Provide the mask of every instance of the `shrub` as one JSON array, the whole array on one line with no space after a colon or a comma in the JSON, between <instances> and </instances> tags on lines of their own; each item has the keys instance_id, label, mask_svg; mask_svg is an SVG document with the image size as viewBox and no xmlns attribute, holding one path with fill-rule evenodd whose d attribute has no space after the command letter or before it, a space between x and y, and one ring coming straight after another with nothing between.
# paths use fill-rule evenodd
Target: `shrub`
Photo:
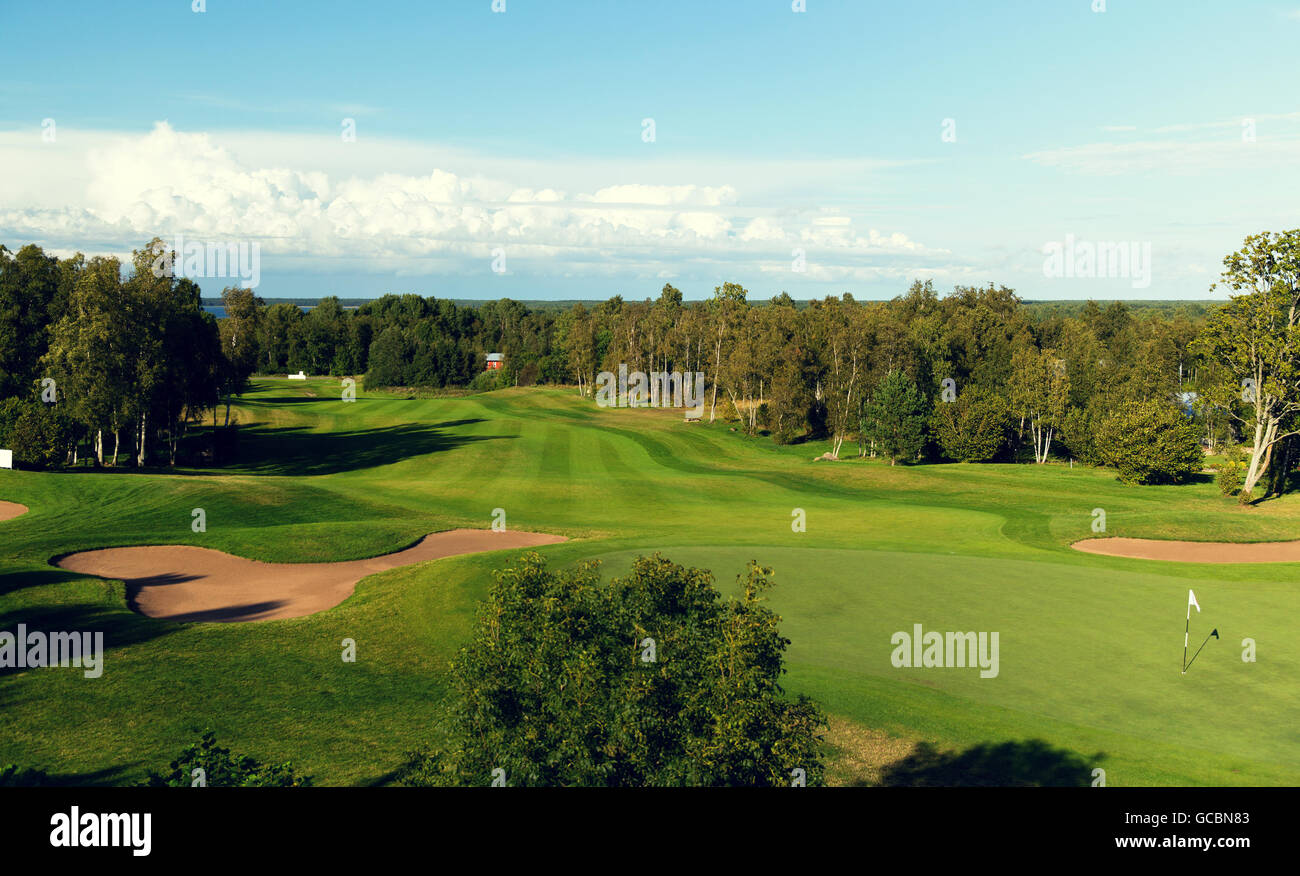
<instances>
[{"instance_id":1,"label":"shrub","mask_svg":"<svg viewBox=\"0 0 1300 876\"><path fill-rule=\"evenodd\" d=\"M1005 445L1011 423L1011 414L1007 401L994 393L978 388L973 388L964 392L953 402L937 401L931 420L931 428L943 453L947 458L962 462L983 462L994 458Z\"/></svg>"},{"instance_id":2,"label":"shrub","mask_svg":"<svg viewBox=\"0 0 1300 876\"><path fill-rule=\"evenodd\" d=\"M1096 434L1097 451L1105 463L1116 468L1121 482L1137 484L1168 484L1186 482L1203 467L1203 456L1199 442L1200 430L1194 422L1172 404L1158 401L1128 404L1106 415L1099 424Z\"/></svg>"},{"instance_id":3,"label":"shrub","mask_svg":"<svg viewBox=\"0 0 1300 876\"><path fill-rule=\"evenodd\" d=\"M488 392L503 388L504 384L504 369L495 369L481 372L471 380L469 387L473 392Z\"/></svg>"},{"instance_id":4,"label":"shrub","mask_svg":"<svg viewBox=\"0 0 1300 876\"><path fill-rule=\"evenodd\" d=\"M1240 446L1234 445L1225 449L1225 460L1216 466L1216 483L1222 495L1227 496L1237 495L1243 486L1246 467L1243 452Z\"/></svg>"},{"instance_id":5,"label":"shrub","mask_svg":"<svg viewBox=\"0 0 1300 876\"><path fill-rule=\"evenodd\" d=\"M33 400L10 398L0 405L0 447L12 449L15 462L25 467L37 469L59 466L65 460L72 435L73 425L56 405L49 405Z\"/></svg>"},{"instance_id":6,"label":"shrub","mask_svg":"<svg viewBox=\"0 0 1300 876\"><path fill-rule=\"evenodd\" d=\"M159 773L151 770L144 784L151 787L190 787L195 780L194 769L202 769L206 785L210 787L299 787L311 785L311 777L297 776L291 763L264 765L250 756L233 754L230 750L217 745L214 731L208 730L203 733L199 741L190 745L170 764L167 772Z\"/></svg>"},{"instance_id":7,"label":"shrub","mask_svg":"<svg viewBox=\"0 0 1300 876\"><path fill-rule=\"evenodd\" d=\"M821 712L809 699L787 697L778 684L788 640L780 635L777 616L763 604L762 592L770 586L770 571L752 564L741 580L741 596L723 600L707 570L681 567L660 556L637 558L628 577L605 583L595 562L560 571L549 571L542 556L529 552L518 565L498 572L472 637L452 665L454 695L444 746L412 753L398 780L407 785L487 785L496 777L513 786L657 786L788 785L793 768L804 769L809 786L822 781Z\"/></svg>"}]
</instances>

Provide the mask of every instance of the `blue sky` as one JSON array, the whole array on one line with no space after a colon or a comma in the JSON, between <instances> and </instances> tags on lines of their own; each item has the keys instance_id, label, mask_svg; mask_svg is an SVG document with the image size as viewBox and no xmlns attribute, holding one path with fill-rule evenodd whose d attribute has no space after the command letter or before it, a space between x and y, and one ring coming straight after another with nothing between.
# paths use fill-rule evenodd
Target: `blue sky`
<instances>
[{"instance_id":1,"label":"blue sky","mask_svg":"<svg viewBox=\"0 0 1300 876\"><path fill-rule=\"evenodd\" d=\"M1225 256L1250 232L1295 226L1300 145L1299 2L1157 2L1073 0L907 3L809 1L799 14L788 0L654 3L509 0L498 14L489 0L446 2L208 2L200 14L185 0L128 3L2 4L6 50L0 61L0 209L0 240L11 248L34 241L56 251L125 254L149 238L260 245L260 294L370 296L390 291L477 298L647 298L668 281L698 298L728 279L769 295L893 297L919 276L939 285L1005 283L1029 298L1205 298ZM1135 259L1052 277L1045 254L1072 241L1069 253L1123 243ZM207 277L204 294L216 294L226 280Z\"/></svg>"}]
</instances>

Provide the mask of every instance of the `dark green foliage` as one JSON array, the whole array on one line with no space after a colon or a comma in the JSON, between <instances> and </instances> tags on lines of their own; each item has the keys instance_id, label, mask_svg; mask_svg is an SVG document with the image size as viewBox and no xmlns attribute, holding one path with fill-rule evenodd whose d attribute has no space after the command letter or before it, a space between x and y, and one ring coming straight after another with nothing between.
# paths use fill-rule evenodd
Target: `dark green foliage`
<instances>
[{"instance_id":1,"label":"dark green foliage","mask_svg":"<svg viewBox=\"0 0 1300 876\"><path fill-rule=\"evenodd\" d=\"M954 402L937 401L931 420L931 429L943 453L947 458L962 462L986 462L996 457L1006 444L1012 426L1010 409L1005 399L995 393L976 387L959 394Z\"/></svg>"},{"instance_id":2,"label":"dark green foliage","mask_svg":"<svg viewBox=\"0 0 1300 876\"><path fill-rule=\"evenodd\" d=\"M1121 481L1137 484L1173 484L1186 482L1203 467L1203 455L1199 442L1200 428L1172 403L1157 401L1129 404L1108 414L1098 423L1096 443L1104 463L1116 467Z\"/></svg>"},{"instance_id":3,"label":"dark green foliage","mask_svg":"<svg viewBox=\"0 0 1300 876\"><path fill-rule=\"evenodd\" d=\"M926 401L914 382L902 371L891 371L882 379L865 408L861 427L865 436L874 443L876 450L889 458L892 464L898 460L913 461L920 455L925 443L926 417Z\"/></svg>"},{"instance_id":4,"label":"dark green foliage","mask_svg":"<svg viewBox=\"0 0 1300 876\"><path fill-rule=\"evenodd\" d=\"M33 399L10 398L0 404L0 446L12 450L15 463L27 468L38 469L57 467L64 462L74 426L56 405L49 405Z\"/></svg>"},{"instance_id":5,"label":"dark green foliage","mask_svg":"<svg viewBox=\"0 0 1300 876\"><path fill-rule=\"evenodd\" d=\"M214 731L208 730L203 733L199 741L190 744L169 764L166 772L150 772L144 784L150 787L192 787L195 781L194 770L202 769L206 787L302 787L311 785L311 777L297 776L291 763L275 764L262 764L250 756L233 754L230 750L217 745Z\"/></svg>"},{"instance_id":6,"label":"dark green foliage","mask_svg":"<svg viewBox=\"0 0 1300 876\"><path fill-rule=\"evenodd\" d=\"M549 571L540 555L530 552L516 565L498 573L472 639L451 667L456 698L444 745L412 754L401 781L413 785L488 785L496 775L512 786L789 786L793 770L804 769L809 785L823 779L818 730L824 723L820 710L807 698L787 699L778 683L788 640L778 632L779 617L763 605L762 593L770 586L770 571L751 564L739 598L722 599L706 570L681 567L660 556L639 557L628 577L603 584L595 562L564 571Z\"/></svg>"},{"instance_id":7,"label":"dark green foliage","mask_svg":"<svg viewBox=\"0 0 1300 876\"><path fill-rule=\"evenodd\" d=\"M1097 416L1092 409L1071 408L1066 414L1062 427L1061 440L1071 457L1087 465L1104 465L1104 460L1098 449L1096 442Z\"/></svg>"}]
</instances>

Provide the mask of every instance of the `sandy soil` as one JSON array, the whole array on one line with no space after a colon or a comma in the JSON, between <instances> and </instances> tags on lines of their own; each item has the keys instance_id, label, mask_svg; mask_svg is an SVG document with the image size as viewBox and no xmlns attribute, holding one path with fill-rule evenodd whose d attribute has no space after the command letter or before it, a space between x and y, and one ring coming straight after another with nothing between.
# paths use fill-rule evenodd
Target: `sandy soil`
<instances>
[{"instance_id":1,"label":"sandy soil","mask_svg":"<svg viewBox=\"0 0 1300 876\"><path fill-rule=\"evenodd\" d=\"M176 621L242 622L306 616L336 606L353 593L357 581L373 573L428 560L477 552L538 546L566 541L564 537L541 533L460 529L429 534L409 549L370 559L332 563L273 564L249 560L207 548L188 546L150 546L115 548L74 553L58 559L57 566L71 571L126 581L129 606L148 616Z\"/></svg>"},{"instance_id":2,"label":"sandy soil","mask_svg":"<svg viewBox=\"0 0 1300 876\"><path fill-rule=\"evenodd\" d=\"M1196 542L1108 537L1078 541L1071 546L1077 550L1090 553L1133 558L1203 563L1249 563L1300 562L1300 541L1253 543Z\"/></svg>"},{"instance_id":3,"label":"sandy soil","mask_svg":"<svg viewBox=\"0 0 1300 876\"><path fill-rule=\"evenodd\" d=\"M15 518L25 513L29 510L26 506L16 503L0 500L0 521L3 521Z\"/></svg>"}]
</instances>

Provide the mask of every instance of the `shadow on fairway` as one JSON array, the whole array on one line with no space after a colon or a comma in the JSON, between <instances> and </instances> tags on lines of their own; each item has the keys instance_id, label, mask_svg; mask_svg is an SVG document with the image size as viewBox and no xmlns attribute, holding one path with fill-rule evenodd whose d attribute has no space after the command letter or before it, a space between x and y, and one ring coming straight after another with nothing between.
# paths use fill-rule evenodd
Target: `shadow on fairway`
<instances>
[{"instance_id":1,"label":"shadow on fairway","mask_svg":"<svg viewBox=\"0 0 1300 876\"><path fill-rule=\"evenodd\" d=\"M149 641L167 635L175 629L171 624L139 615L123 606L118 610L104 605L47 605L27 607L0 614L0 630L16 635L19 624L24 625L28 633L103 633L104 661L112 660L112 652L121 648ZM0 667L0 679L22 673L56 672L81 674L83 669L73 667L22 667ZM5 697L0 694L0 707L5 706Z\"/></svg>"},{"instance_id":2,"label":"shadow on fairway","mask_svg":"<svg viewBox=\"0 0 1300 876\"><path fill-rule=\"evenodd\" d=\"M0 788L35 787L94 787L98 786L117 787L125 786L122 777L126 771L125 767L113 766L97 770L77 773L49 773L43 770L26 767L18 767L8 772L0 772Z\"/></svg>"},{"instance_id":3,"label":"shadow on fairway","mask_svg":"<svg viewBox=\"0 0 1300 876\"><path fill-rule=\"evenodd\" d=\"M28 570L4 573L0 573L0 596L6 595L27 587L32 587L50 584L62 583L80 580L84 580L86 576L76 573L59 569L50 570Z\"/></svg>"},{"instance_id":4,"label":"shadow on fairway","mask_svg":"<svg viewBox=\"0 0 1300 876\"><path fill-rule=\"evenodd\" d=\"M919 743L907 757L882 767L880 785L887 787L1086 787L1092 784L1092 770L1105 755L1097 754L1090 760L1069 749L1055 748L1041 740L1028 740L1023 742L981 743L959 752L943 752L924 742Z\"/></svg>"},{"instance_id":5,"label":"shadow on fairway","mask_svg":"<svg viewBox=\"0 0 1300 876\"><path fill-rule=\"evenodd\" d=\"M272 427L252 426L241 430L238 460L220 470L231 472L248 472L260 474L295 476L322 475L388 465L413 457L452 449L469 443L510 438L515 436L453 436L430 424L405 424L403 425L336 432L313 432L301 427Z\"/></svg>"}]
</instances>

